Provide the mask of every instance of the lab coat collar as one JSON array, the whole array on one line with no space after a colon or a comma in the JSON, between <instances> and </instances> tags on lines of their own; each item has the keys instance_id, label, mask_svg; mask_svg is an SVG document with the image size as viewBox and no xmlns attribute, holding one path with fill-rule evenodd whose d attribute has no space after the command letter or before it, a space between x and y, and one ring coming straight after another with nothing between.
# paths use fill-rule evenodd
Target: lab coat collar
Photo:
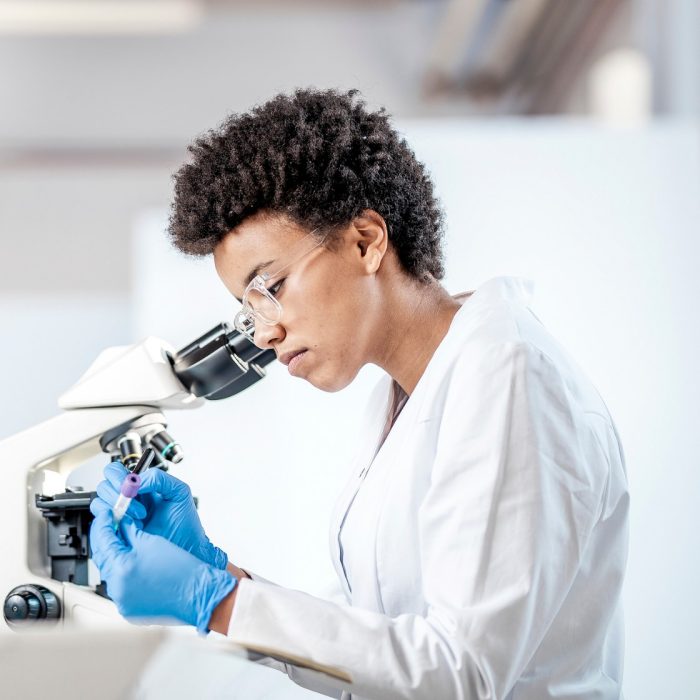
<instances>
[{"instance_id":1,"label":"lab coat collar","mask_svg":"<svg viewBox=\"0 0 700 700\"><path fill-rule=\"evenodd\" d=\"M471 325L470 320L472 315L478 312L482 304L491 304L495 301L500 300L519 305L528 306L533 296L534 290L534 283L530 278L518 277L501 276L492 278L478 287L463 303L453 318L447 333L436 349L425 370L419 380L412 395L422 395L423 386L431 381L432 374L439 371L453 354L458 351L463 341L463 336L470 331ZM418 401L414 398L414 405Z\"/></svg>"},{"instance_id":2,"label":"lab coat collar","mask_svg":"<svg viewBox=\"0 0 700 700\"><path fill-rule=\"evenodd\" d=\"M534 283L530 278L511 276L497 276L481 284L467 300L462 306L458 313L459 314L475 300L490 299L500 299L511 302L519 303L528 306L532 300L534 293Z\"/></svg>"}]
</instances>

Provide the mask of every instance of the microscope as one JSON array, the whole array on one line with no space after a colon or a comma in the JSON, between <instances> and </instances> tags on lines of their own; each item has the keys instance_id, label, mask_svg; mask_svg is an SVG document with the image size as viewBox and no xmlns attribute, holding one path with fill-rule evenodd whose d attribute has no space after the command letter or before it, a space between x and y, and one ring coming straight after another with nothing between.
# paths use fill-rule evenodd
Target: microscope
<instances>
[{"instance_id":1,"label":"microscope","mask_svg":"<svg viewBox=\"0 0 700 700\"><path fill-rule=\"evenodd\" d=\"M92 518L89 506L96 493L65 485L68 475L80 466L104 454L106 462L119 460L131 471L147 447L152 447L158 456L155 468L166 469L184 459L181 447L167 431L166 410L196 408L208 400L221 400L237 394L265 376L265 367L277 357L273 350L262 350L224 322L178 351L158 338L150 337L135 345L109 348L103 351L76 384L59 398L60 415L0 442L0 468L3 472L5 535L0 545L0 592L4 596L2 632L70 626L91 626L98 622L124 624L99 579L99 572L90 560L89 529Z\"/></svg>"}]
</instances>

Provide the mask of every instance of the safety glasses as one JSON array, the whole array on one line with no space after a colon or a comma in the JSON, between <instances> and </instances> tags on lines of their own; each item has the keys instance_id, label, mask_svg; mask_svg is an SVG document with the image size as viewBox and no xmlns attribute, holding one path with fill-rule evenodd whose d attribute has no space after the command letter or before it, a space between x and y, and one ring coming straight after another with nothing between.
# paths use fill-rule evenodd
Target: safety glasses
<instances>
[{"instance_id":1,"label":"safety glasses","mask_svg":"<svg viewBox=\"0 0 700 700\"><path fill-rule=\"evenodd\" d=\"M234 319L234 327L252 342L256 324L260 322L266 325L275 325L281 321L283 308L279 301L275 298L280 286L280 275L324 243L328 235L319 238L313 235L319 230L315 229L302 239L297 249L290 255L292 259L273 273L266 272L255 276L247 286L242 297L242 308L236 315ZM314 238L310 247L309 238Z\"/></svg>"}]
</instances>

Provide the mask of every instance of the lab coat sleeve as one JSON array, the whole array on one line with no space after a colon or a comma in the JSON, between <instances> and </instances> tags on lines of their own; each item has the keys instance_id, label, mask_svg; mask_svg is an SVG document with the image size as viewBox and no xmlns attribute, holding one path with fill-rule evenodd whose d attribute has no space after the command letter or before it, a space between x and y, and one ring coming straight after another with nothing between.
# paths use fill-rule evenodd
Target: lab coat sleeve
<instances>
[{"instance_id":1,"label":"lab coat sleeve","mask_svg":"<svg viewBox=\"0 0 700 700\"><path fill-rule=\"evenodd\" d=\"M326 682L323 675L268 656L263 655L255 659L255 663L284 673L297 684L308 689L327 696L340 699L342 691L331 686ZM326 590L328 596L336 600L343 596L340 586L336 579L335 584L329 584ZM269 586L276 586L278 585L249 570L244 569L252 581L265 584Z\"/></svg>"},{"instance_id":2,"label":"lab coat sleeve","mask_svg":"<svg viewBox=\"0 0 700 700\"><path fill-rule=\"evenodd\" d=\"M270 584L277 585L267 579L266 579L258 574L247 569L243 569L250 579L256 581Z\"/></svg>"},{"instance_id":3,"label":"lab coat sleeve","mask_svg":"<svg viewBox=\"0 0 700 700\"><path fill-rule=\"evenodd\" d=\"M279 671L288 674L288 665L280 661L267 656L262 656L254 660L259 665L265 666ZM270 581L255 573L246 569L244 570L251 580L265 583L271 585L276 585Z\"/></svg>"},{"instance_id":4,"label":"lab coat sleeve","mask_svg":"<svg viewBox=\"0 0 700 700\"><path fill-rule=\"evenodd\" d=\"M568 592L597 516L605 481L604 454L591 454L592 440L560 374L546 356L527 343L497 343L477 355L465 353L452 368L442 416L427 416L440 423L429 489L419 509L421 572L405 572L405 576L421 576L427 607L424 615L406 614L393 617L323 601L300 592L251 581L242 581L229 628L231 638L281 649L348 672L353 681L329 680L332 686L366 697L429 699L441 698L493 700L505 698L531 659Z\"/></svg>"}]
</instances>

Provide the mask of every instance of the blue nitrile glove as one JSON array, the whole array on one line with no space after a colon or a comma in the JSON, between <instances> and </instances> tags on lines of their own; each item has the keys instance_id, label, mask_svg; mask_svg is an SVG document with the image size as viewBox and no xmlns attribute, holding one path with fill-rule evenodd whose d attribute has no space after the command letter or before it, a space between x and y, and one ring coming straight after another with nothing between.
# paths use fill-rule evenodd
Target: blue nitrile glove
<instances>
[{"instance_id":1,"label":"blue nitrile glove","mask_svg":"<svg viewBox=\"0 0 700 700\"><path fill-rule=\"evenodd\" d=\"M143 623L153 622L153 618L175 619L195 626L200 633L206 633L214 608L236 587L237 579L228 572L215 568L164 538L149 534L137 528L129 516L125 516L115 533L111 514L107 509L98 511L90 529L90 541L93 558L107 587L107 592L124 618L146 618Z\"/></svg>"},{"instance_id":2,"label":"blue nitrile glove","mask_svg":"<svg viewBox=\"0 0 700 700\"><path fill-rule=\"evenodd\" d=\"M132 500L127 512L145 532L163 537L219 569L225 569L228 561L226 553L212 544L206 535L200 521L189 486L180 480L157 468L150 468L141 474L141 485L138 496ZM91 505L91 510L95 515L106 507L110 510L116 502L121 485L128 472L120 462L113 462L104 469L105 480L99 483L97 487L98 499L94 499Z\"/></svg>"}]
</instances>

